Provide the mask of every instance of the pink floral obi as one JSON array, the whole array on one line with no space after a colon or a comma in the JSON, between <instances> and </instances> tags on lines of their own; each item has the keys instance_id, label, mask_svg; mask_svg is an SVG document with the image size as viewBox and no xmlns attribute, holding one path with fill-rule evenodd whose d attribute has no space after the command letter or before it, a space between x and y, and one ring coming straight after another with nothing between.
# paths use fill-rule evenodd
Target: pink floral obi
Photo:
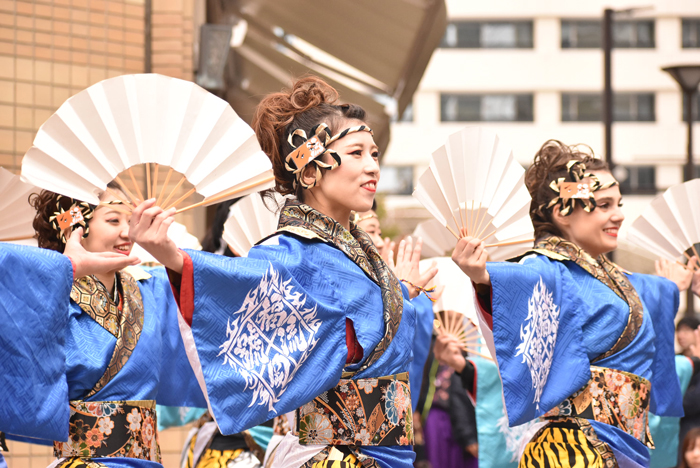
<instances>
[{"instance_id":1,"label":"pink floral obi","mask_svg":"<svg viewBox=\"0 0 700 468\"><path fill-rule=\"evenodd\" d=\"M161 463L161 457L157 437L156 404L154 400L134 401L70 401L71 411L68 442L54 442L54 455L58 458L73 458L87 459L112 457L135 458Z\"/></svg>"},{"instance_id":2,"label":"pink floral obi","mask_svg":"<svg viewBox=\"0 0 700 468\"><path fill-rule=\"evenodd\" d=\"M407 372L378 378L353 379L341 379L337 386L323 393L310 402L296 410L296 426L300 444L343 445L366 446L413 445L413 428L410 386Z\"/></svg>"},{"instance_id":3,"label":"pink floral obi","mask_svg":"<svg viewBox=\"0 0 700 468\"><path fill-rule=\"evenodd\" d=\"M642 377L626 372L607 368L591 366L592 377L588 384L544 415L543 419L554 420L564 418L582 418L596 421L614 426L631 435L650 448L655 448L649 432L648 423L651 383Z\"/></svg>"}]
</instances>

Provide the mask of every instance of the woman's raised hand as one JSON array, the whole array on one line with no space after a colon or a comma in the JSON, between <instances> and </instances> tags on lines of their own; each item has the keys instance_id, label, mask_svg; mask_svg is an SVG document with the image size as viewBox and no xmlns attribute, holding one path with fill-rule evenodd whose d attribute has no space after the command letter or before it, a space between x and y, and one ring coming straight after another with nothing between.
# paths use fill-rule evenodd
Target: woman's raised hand
<instances>
[{"instance_id":1,"label":"woman's raised hand","mask_svg":"<svg viewBox=\"0 0 700 468\"><path fill-rule=\"evenodd\" d=\"M680 291L685 291L693 282L693 291L695 292L694 272L697 273L698 267L698 258L693 256L685 266L676 262L671 262L665 259L660 259L655 262L655 266L656 274L672 281L677 285Z\"/></svg>"},{"instance_id":2,"label":"woman's raised hand","mask_svg":"<svg viewBox=\"0 0 700 468\"><path fill-rule=\"evenodd\" d=\"M440 363L449 366L459 373L463 370L466 364L466 360L462 353L462 345L458 338L455 337L446 333L438 333L434 346L433 351L435 357Z\"/></svg>"},{"instance_id":3,"label":"woman's raised hand","mask_svg":"<svg viewBox=\"0 0 700 468\"><path fill-rule=\"evenodd\" d=\"M393 269L396 276L405 283L409 291L409 297L412 299L418 296L421 290L425 289L438 272L435 262L421 275L419 265L422 247L422 240L419 236L414 247L411 236L406 239L401 241L398 248L396 265Z\"/></svg>"},{"instance_id":4,"label":"woman's raised hand","mask_svg":"<svg viewBox=\"0 0 700 468\"><path fill-rule=\"evenodd\" d=\"M150 199L143 202L133 210L130 222L129 236L132 241L139 244L168 269L181 273L183 268L184 261L179 249L168 236L168 229L174 220L175 208L171 208L165 211L155 205L155 199Z\"/></svg>"},{"instance_id":5,"label":"woman's raised hand","mask_svg":"<svg viewBox=\"0 0 700 468\"><path fill-rule=\"evenodd\" d=\"M484 284L489 285L491 284L489 275L486 269L486 262L488 255L484 248L484 244L482 240L474 237L461 237L458 241L452 255L452 259L475 284Z\"/></svg>"},{"instance_id":6,"label":"woman's raised hand","mask_svg":"<svg viewBox=\"0 0 700 468\"><path fill-rule=\"evenodd\" d=\"M120 270L131 265L136 265L141 262L137 257L129 256L113 252L90 252L86 251L80 242L83 234L83 228L81 227L72 232L67 241L64 253L71 261L75 267L74 277L77 279L85 276L97 274L105 274Z\"/></svg>"}]
</instances>

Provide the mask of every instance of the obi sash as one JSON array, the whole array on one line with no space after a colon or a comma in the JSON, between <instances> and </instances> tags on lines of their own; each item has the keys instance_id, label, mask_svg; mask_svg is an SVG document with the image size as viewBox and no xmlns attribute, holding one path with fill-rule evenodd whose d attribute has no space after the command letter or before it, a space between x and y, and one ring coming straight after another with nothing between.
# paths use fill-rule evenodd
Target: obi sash
<instances>
[{"instance_id":1,"label":"obi sash","mask_svg":"<svg viewBox=\"0 0 700 468\"><path fill-rule=\"evenodd\" d=\"M341 379L336 387L323 393L307 404L296 410L296 426L300 444L342 445L365 446L413 445L413 420L408 372L376 378L353 379Z\"/></svg>"},{"instance_id":2,"label":"obi sash","mask_svg":"<svg viewBox=\"0 0 700 468\"><path fill-rule=\"evenodd\" d=\"M156 405L154 400L134 401L86 401L78 400L70 402L71 412L68 442L54 442L54 456L67 459L58 465L61 468L95 464L92 458L107 458L111 457L134 458L160 463L161 456L156 433L157 427Z\"/></svg>"},{"instance_id":3,"label":"obi sash","mask_svg":"<svg viewBox=\"0 0 700 468\"><path fill-rule=\"evenodd\" d=\"M653 449L654 445L649 432L648 422L651 384L648 380L634 374L607 368L592 366L591 371L592 377L588 384L548 412L542 418L548 420L559 420L563 418L581 418L598 421L618 428L634 437L644 444Z\"/></svg>"}]
</instances>

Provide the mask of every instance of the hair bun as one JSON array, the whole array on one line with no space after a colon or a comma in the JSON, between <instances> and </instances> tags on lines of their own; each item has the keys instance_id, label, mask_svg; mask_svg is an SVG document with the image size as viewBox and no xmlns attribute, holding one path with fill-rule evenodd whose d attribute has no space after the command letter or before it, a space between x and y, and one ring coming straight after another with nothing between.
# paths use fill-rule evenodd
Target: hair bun
<instances>
[{"instance_id":1,"label":"hair bun","mask_svg":"<svg viewBox=\"0 0 700 468\"><path fill-rule=\"evenodd\" d=\"M298 113L304 112L309 109L318 106L323 103L333 104L338 100L339 96L338 92L332 87L317 77L310 76L301 79L295 83L289 95L289 102Z\"/></svg>"}]
</instances>

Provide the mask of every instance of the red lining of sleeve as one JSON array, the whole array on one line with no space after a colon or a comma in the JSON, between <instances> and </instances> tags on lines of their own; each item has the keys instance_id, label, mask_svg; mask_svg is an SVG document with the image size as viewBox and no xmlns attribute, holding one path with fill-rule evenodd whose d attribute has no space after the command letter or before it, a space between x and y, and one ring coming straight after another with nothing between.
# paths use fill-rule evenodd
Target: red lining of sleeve
<instances>
[{"instance_id":1,"label":"red lining of sleeve","mask_svg":"<svg viewBox=\"0 0 700 468\"><path fill-rule=\"evenodd\" d=\"M489 303L485 304L482 300L482 296L476 293L477 302L482 313L482 315L488 326L493 331L493 318L492 314L493 294L493 290L492 286L489 286ZM472 283L472 284L476 290L476 284Z\"/></svg>"},{"instance_id":2,"label":"red lining of sleeve","mask_svg":"<svg viewBox=\"0 0 700 468\"><path fill-rule=\"evenodd\" d=\"M357 339L352 320L346 317L346 344L348 352L346 360L346 364L350 364L357 363L361 361L363 357L363 349L358 340Z\"/></svg>"},{"instance_id":3,"label":"red lining of sleeve","mask_svg":"<svg viewBox=\"0 0 700 468\"><path fill-rule=\"evenodd\" d=\"M169 269L168 274L171 284L171 288L176 301L180 310L181 314L188 325L191 326L194 309L194 289L193 266L191 257L185 252L181 250L183 261L183 273L179 275Z\"/></svg>"}]
</instances>

